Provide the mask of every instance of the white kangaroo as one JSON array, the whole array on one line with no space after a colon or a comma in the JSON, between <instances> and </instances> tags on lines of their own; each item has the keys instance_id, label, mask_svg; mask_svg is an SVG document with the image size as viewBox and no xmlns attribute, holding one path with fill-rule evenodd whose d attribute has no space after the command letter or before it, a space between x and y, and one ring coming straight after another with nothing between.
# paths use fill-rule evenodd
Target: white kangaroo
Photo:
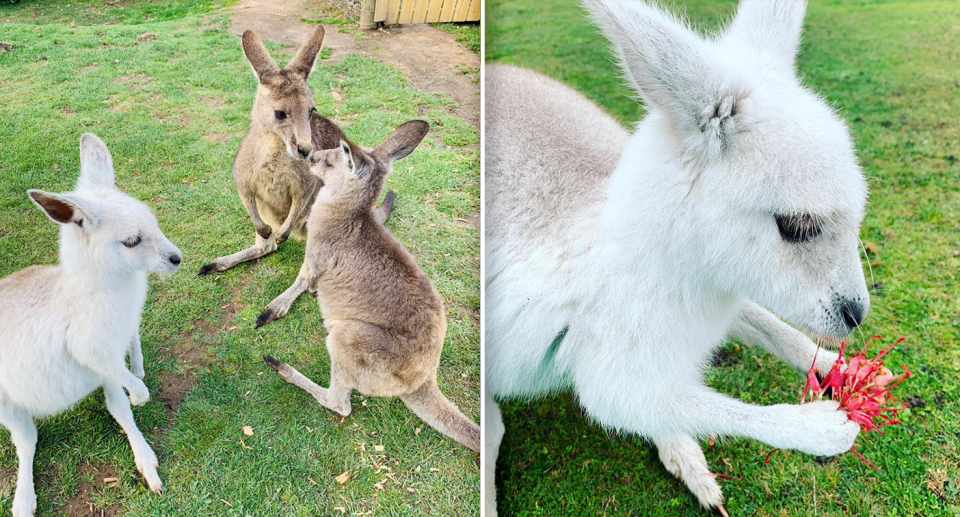
<instances>
[{"instance_id":1,"label":"white kangaroo","mask_svg":"<svg viewBox=\"0 0 960 517\"><path fill-rule=\"evenodd\" d=\"M585 97L552 80L514 66L489 66L486 75L486 167L485 516L497 515L493 473L504 426L494 398L534 398L559 390L574 390L586 414L606 427L652 439L666 468L682 480L703 506L724 512L722 493L696 439L714 434L746 437L816 455L837 455L850 449L860 430L833 401L757 406L718 393L702 384L702 372L715 349L729 337L762 347L796 368L808 369L817 346L804 334L782 322L778 316L814 335L841 338L860 324L868 312L869 298L858 253L858 235L866 202L866 187L847 128L823 100L802 85L794 69L805 9L805 1L742 1L733 22L715 36L702 38L672 16L641 1L584 1L586 7L612 44L624 72L649 112L630 135ZM838 355L821 350L817 362L823 372Z\"/></svg>"},{"instance_id":2,"label":"white kangaroo","mask_svg":"<svg viewBox=\"0 0 960 517\"><path fill-rule=\"evenodd\" d=\"M144 375L139 337L140 316L147 294L147 271L174 272L182 261L182 252L165 237L147 206L115 188L113 164L108 148L93 134L84 134L80 140L81 173L74 192L53 194L38 190L28 190L29 196L52 220L60 224L59 266L32 266L0 279L0 424L9 429L20 462L12 512L14 517L33 516L37 506L32 471L38 432L33 420L65 411L101 386L104 391L107 407L127 435L138 467L150 489L160 495L162 488L157 458L135 423L130 404L143 405L150 399L148 389L141 379ZM124 364L129 351L133 373Z\"/></svg>"}]
</instances>

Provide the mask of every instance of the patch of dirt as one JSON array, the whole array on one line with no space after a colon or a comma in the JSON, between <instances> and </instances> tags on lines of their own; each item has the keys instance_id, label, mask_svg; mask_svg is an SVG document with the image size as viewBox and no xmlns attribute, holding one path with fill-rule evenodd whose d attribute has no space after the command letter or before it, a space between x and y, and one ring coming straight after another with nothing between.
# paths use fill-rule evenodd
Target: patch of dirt
<instances>
[{"instance_id":1,"label":"patch of dirt","mask_svg":"<svg viewBox=\"0 0 960 517\"><path fill-rule=\"evenodd\" d=\"M223 143L233 134L229 133L214 133L212 134L205 135L201 137L210 142Z\"/></svg>"},{"instance_id":2,"label":"patch of dirt","mask_svg":"<svg viewBox=\"0 0 960 517\"><path fill-rule=\"evenodd\" d=\"M362 52L374 55L402 69L409 82L422 91L444 94L459 105L453 112L479 128L480 120L480 94L479 75L480 59L478 55L466 49L456 42L455 35L438 30L428 25L416 24L394 27L381 31L371 31L368 40L357 42ZM336 47L333 57L337 56ZM472 70L464 74L465 69Z\"/></svg>"},{"instance_id":3,"label":"patch of dirt","mask_svg":"<svg viewBox=\"0 0 960 517\"><path fill-rule=\"evenodd\" d=\"M168 410L168 414L172 416L188 394L197 384L195 371L208 365L212 358L201 342L215 337L221 333L233 329L231 325L235 315L243 308L238 303L242 287L238 286L231 291L230 297L231 301L222 306L224 313L214 325L203 319L194 320L194 330L183 333L174 342L172 346L161 349L161 354L167 357L174 357L183 367L183 371L178 373L168 373L160 376L161 387L155 394L156 398L164 403ZM168 423L172 423L172 418Z\"/></svg>"},{"instance_id":4,"label":"patch of dirt","mask_svg":"<svg viewBox=\"0 0 960 517\"><path fill-rule=\"evenodd\" d=\"M173 413L176 409L183 402L188 392L196 385L195 376L191 373L183 374L167 374L160 377L161 387L156 393L156 398L165 404L169 412Z\"/></svg>"},{"instance_id":5,"label":"patch of dirt","mask_svg":"<svg viewBox=\"0 0 960 517\"><path fill-rule=\"evenodd\" d=\"M15 491L17 478L17 468L15 467L6 468L0 469L0 494L12 498Z\"/></svg>"},{"instance_id":6,"label":"patch of dirt","mask_svg":"<svg viewBox=\"0 0 960 517\"><path fill-rule=\"evenodd\" d=\"M196 323L197 327L202 331L205 336L210 337L217 335L218 329L213 326L205 320L198 320L194 323ZM232 308L232 304L227 304L224 309Z\"/></svg>"},{"instance_id":7,"label":"patch of dirt","mask_svg":"<svg viewBox=\"0 0 960 517\"><path fill-rule=\"evenodd\" d=\"M193 121L193 115L192 111L184 111L175 116L176 124L183 128L189 126ZM162 118L162 116L158 118Z\"/></svg>"},{"instance_id":8,"label":"patch of dirt","mask_svg":"<svg viewBox=\"0 0 960 517\"><path fill-rule=\"evenodd\" d=\"M85 465L80 469L83 475L93 474L93 482L85 482L80 485L77 495L70 499L63 508L61 514L73 517L113 517L119 514L120 506L119 502L104 508L96 506L94 502L95 496L106 488L105 479L118 477L117 472L111 467L104 465L96 466Z\"/></svg>"},{"instance_id":9,"label":"patch of dirt","mask_svg":"<svg viewBox=\"0 0 960 517\"><path fill-rule=\"evenodd\" d=\"M215 109L222 109L228 105L219 97L207 96L208 97L203 97L203 101L209 106Z\"/></svg>"},{"instance_id":10,"label":"patch of dirt","mask_svg":"<svg viewBox=\"0 0 960 517\"><path fill-rule=\"evenodd\" d=\"M248 30L252 30L263 38L285 43L295 48L306 39L314 25L300 22L300 17L311 17L310 0L239 0L232 8L230 32L239 35Z\"/></svg>"},{"instance_id":11,"label":"patch of dirt","mask_svg":"<svg viewBox=\"0 0 960 517\"><path fill-rule=\"evenodd\" d=\"M926 480L926 485L928 490L936 495L942 500L946 500L947 497L946 486L950 482L945 469L928 469Z\"/></svg>"},{"instance_id":12,"label":"patch of dirt","mask_svg":"<svg viewBox=\"0 0 960 517\"><path fill-rule=\"evenodd\" d=\"M119 98L119 95L113 95L108 100L109 105L108 108L110 111L119 112L126 112L129 107L133 104L130 100L125 100L118 102Z\"/></svg>"},{"instance_id":13,"label":"patch of dirt","mask_svg":"<svg viewBox=\"0 0 960 517\"><path fill-rule=\"evenodd\" d=\"M323 46L334 51L328 62L336 62L344 53L357 52L374 56L401 69L409 82L422 91L442 93L460 105L453 112L478 127L480 111L479 56L457 43L455 35L441 31L424 24L412 24L374 31L363 32L366 39L358 41L353 35L342 32L337 25L326 25ZM232 8L230 32L238 35L249 29L264 38L289 44L291 53L303 42L315 26L298 20L302 17L310 17L311 0L239 0Z\"/></svg>"},{"instance_id":14,"label":"patch of dirt","mask_svg":"<svg viewBox=\"0 0 960 517\"><path fill-rule=\"evenodd\" d=\"M481 228L481 215L479 211L474 211L467 219L461 218L457 218L456 222L462 226L471 227L476 229L479 231Z\"/></svg>"},{"instance_id":15,"label":"patch of dirt","mask_svg":"<svg viewBox=\"0 0 960 517\"><path fill-rule=\"evenodd\" d=\"M150 77L140 74L131 74L118 77L113 80L113 83L119 85L123 85L130 84L129 91L136 91L143 88L150 80Z\"/></svg>"},{"instance_id":16,"label":"patch of dirt","mask_svg":"<svg viewBox=\"0 0 960 517\"><path fill-rule=\"evenodd\" d=\"M479 326L481 321L481 316L479 308L473 308L469 306L465 305L459 305L460 309L477 325Z\"/></svg>"}]
</instances>

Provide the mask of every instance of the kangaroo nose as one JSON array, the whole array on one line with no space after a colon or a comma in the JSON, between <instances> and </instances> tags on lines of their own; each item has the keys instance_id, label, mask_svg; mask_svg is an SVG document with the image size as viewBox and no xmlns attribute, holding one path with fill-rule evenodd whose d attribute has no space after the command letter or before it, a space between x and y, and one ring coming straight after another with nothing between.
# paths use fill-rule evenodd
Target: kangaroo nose
<instances>
[{"instance_id":1,"label":"kangaroo nose","mask_svg":"<svg viewBox=\"0 0 960 517\"><path fill-rule=\"evenodd\" d=\"M169 260L173 265L178 266L179 266L183 258L179 255L170 255Z\"/></svg>"},{"instance_id":2,"label":"kangaroo nose","mask_svg":"<svg viewBox=\"0 0 960 517\"><path fill-rule=\"evenodd\" d=\"M298 152L302 158L307 158L310 153L311 149L299 146L298 147Z\"/></svg>"},{"instance_id":3,"label":"kangaroo nose","mask_svg":"<svg viewBox=\"0 0 960 517\"><path fill-rule=\"evenodd\" d=\"M852 330L854 328L859 326L863 322L865 315L863 305L858 302L851 300L846 300L841 305L840 309L843 320L847 327Z\"/></svg>"}]
</instances>

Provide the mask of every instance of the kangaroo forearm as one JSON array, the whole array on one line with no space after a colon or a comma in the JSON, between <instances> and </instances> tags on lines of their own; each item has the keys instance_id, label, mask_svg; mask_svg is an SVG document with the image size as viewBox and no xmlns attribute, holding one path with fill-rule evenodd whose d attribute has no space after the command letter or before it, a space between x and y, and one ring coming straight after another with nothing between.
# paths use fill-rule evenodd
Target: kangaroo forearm
<instances>
[{"instance_id":1,"label":"kangaroo forearm","mask_svg":"<svg viewBox=\"0 0 960 517\"><path fill-rule=\"evenodd\" d=\"M654 439L677 434L684 434L694 436L705 436L713 434L751 438L776 448L793 449L817 455L832 455L842 453L850 448L859 431L859 425L849 420L846 413L838 410L837 403L832 401L816 401L803 404L780 404L765 406L744 403L703 386L665 390L666 398L658 398L660 405L649 409L645 412L655 423L655 429L661 434L646 434Z\"/></svg>"},{"instance_id":2,"label":"kangaroo forearm","mask_svg":"<svg viewBox=\"0 0 960 517\"><path fill-rule=\"evenodd\" d=\"M617 390L609 390L595 386L592 390L584 384L582 379L577 384L581 402L589 415L607 426L618 430L631 432L654 439L683 435L703 437L716 434L757 439L769 443L772 434L768 429L778 426L776 414L782 410L777 406L759 406L745 403L714 391L702 385L666 381L655 387L640 385L630 382L622 383L611 377L606 385L615 385Z\"/></svg>"},{"instance_id":3,"label":"kangaroo forearm","mask_svg":"<svg viewBox=\"0 0 960 517\"><path fill-rule=\"evenodd\" d=\"M714 434L752 438L769 444L773 438L770 430L781 426L775 414L790 410L787 405L760 406L746 403L708 389L705 388L677 393L676 398L681 402L676 409L678 418L684 422L683 427L687 427L687 433L702 436Z\"/></svg>"},{"instance_id":4,"label":"kangaroo forearm","mask_svg":"<svg viewBox=\"0 0 960 517\"><path fill-rule=\"evenodd\" d=\"M142 377L144 370L142 350L139 335L135 334L132 340L130 350L130 370L135 376Z\"/></svg>"},{"instance_id":5,"label":"kangaroo forearm","mask_svg":"<svg viewBox=\"0 0 960 517\"><path fill-rule=\"evenodd\" d=\"M292 202L289 212L286 219L283 223L280 229L280 235L279 240L286 240L292 232L294 225L303 220L306 204L301 200L295 197Z\"/></svg>"},{"instance_id":6,"label":"kangaroo forearm","mask_svg":"<svg viewBox=\"0 0 960 517\"><path fill-rule=\"evenodd\" d=\"M109 359L97 356L91 356L85 354L78 356L74 354L74 359L79 363L97 374L104 379L112 381L120 384L129 391L145 390L143 382L134 375L125 365L122 356L118 359Z\"/></svg>"},{"instance_id":7,"label":"kangaroo forearm","mask_svg":"<svg viewBox=\"0 0 960 517\"><path fill-rule=\"evenodd\" d=\"M271 227L263 221L258 211L256 197L254 194L250 193L247 196L247 203L249 207L249 210L252 221L258 234L265 239L269 238L272 233L272 227Z\"/></svg>"},{"instance_id":8,"label":"kangaroo forearm","mask_svg":"<svg viewBox=\"0 0 960 517\"><path fill-rule=\"evenodd\" d=\"M743 303L743 308L730 330L730 337L750 345L761 347L798 370L805 371L811 367L815 353L817 357L818 367L828 366L836 357L835 353L823 349L817 353L817 346L803 333L791 327L766 310L752 302Z\"/></svg>"},{"instance_id":9,"label":"kangaroo forearm","mask_svg":"<svg viewBox=\"0 0 960 517\"><path fill-rule=\"evenodd\" d=\"M659 432L652 437L683 435L706 436L717 434L722 435L751 438L766 442L769 437L768 428L776 425L776 419L771 415L779 409L775 406L759 406L745 403L703 387L675 391L662 401L667 406L649 413L662 423L655 426Z\"/></svg>"}]
</instances>

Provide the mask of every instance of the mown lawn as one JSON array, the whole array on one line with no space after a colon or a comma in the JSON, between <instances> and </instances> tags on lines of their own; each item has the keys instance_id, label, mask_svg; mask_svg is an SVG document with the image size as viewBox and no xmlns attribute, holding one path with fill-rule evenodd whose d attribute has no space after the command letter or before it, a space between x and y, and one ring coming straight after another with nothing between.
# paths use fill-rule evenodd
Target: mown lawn
<instances>
[{"instance_id":1,"label":"mown lawn","mask_svg":"<svg viewBox=\"0 0 960 517\"><path fill-rule=\"evenodd\" d=\"M858 448L880 467L875 471L852 455L822 461L796 452L779 452L765 465L767 446L750 440L726 439L705 451L713 471L741 478L721 480L731 515L800 516L853 516L960 515L960 346L960 301L958 297L960 176L960 2L869 0L846 2L810 1L799 66L805 83L823 95L849 123L872 192L861 236L868 245L876 284L864 333L908 337L888 358L893 365L908 364L917 375L902 386L901 395L914 406L901 414L905 425L889 429L888 436L861 435ZM585 419L572 396L561 394L536 403L510 401L503 405L507 433L501 452L498 474L499 504L503 515L702 515L696 501L659 463L655 450L638 438L613 436ZM613 65L606 41L593 29L575 1L487 0L486 59L524 65L576 87L628 126L644 114ZM802 387L802 377L763 352L730 343L707 376L710 386L754 404L795 402ZM690 1L676 7L686 11L700 27L714 28L734 11L735 2Z\"/></svg>"},{"instance_id":2,"label":"mown lawn","mask_svg":"<svg viewBox=\"0 0 960 517\"><path fill-rule=\"evenodd\" d=\"M469 22L471 23L441 23L431 24L436 28L455 35L457 42L473 52L479 54L481 49L481 44L480 23Z\"/></svg>"},{"instance_id":3,"label":"mown lawn","mask_svg":"<svg viewBox=\"0 0 960 517\"><path fill-rule=\"evenodd\" d=\"M78 174L78 138L84 132L96 132L112 150L119 187L151 205L166 235L186 253L182 270L168 277L153 277L141 331L151 403L134 410L138 423L159 455L165 488L162 498L150 493L140 480L128 444L96 393L72 410L41 423L36 465L39 515L86 515L92 502L96 515L178 516L397 515L474 515L479 505L478 456L426 426L398 400L354 397L354 414L343 420L273 373L259 358L267 352L294 365L323 385L329 381L329 365L317 303L305 295L285 319L255 331L253 323L264 306L295 279L303 256L303 243L287 242L274 255L214 276L196 277L198 268L213 258L251 245L254 229L236 195L231 174L232 160L247 126L256 83L235 36L227 34L229 1L82 3L51 0L26 0L18 5L0 4L0 264L0 277L32 264L48 264L57 261L56 228L28 200L25 189L70 190ZM349 54L334 63L320 62L310 79L320 112L339 119L353 140L372 147L405 119L426 118L432 131L414 154L396 164L388 185L399 195L388 227L416 256L443 295L450 325L440 371L440 387L469 417L479 419L479 233L468 221L479 209L479 134L471 124L453 115L448 98L414 90L399 70L367 55ZM0 430L0 516L10 516L17 458L6 430ZM285 62L282 47L270 44L275 56ZM344 485L334 479L346 471L352 475ZM102 478L119 477L116 487Z\"/></svg>"}]
</instances>

